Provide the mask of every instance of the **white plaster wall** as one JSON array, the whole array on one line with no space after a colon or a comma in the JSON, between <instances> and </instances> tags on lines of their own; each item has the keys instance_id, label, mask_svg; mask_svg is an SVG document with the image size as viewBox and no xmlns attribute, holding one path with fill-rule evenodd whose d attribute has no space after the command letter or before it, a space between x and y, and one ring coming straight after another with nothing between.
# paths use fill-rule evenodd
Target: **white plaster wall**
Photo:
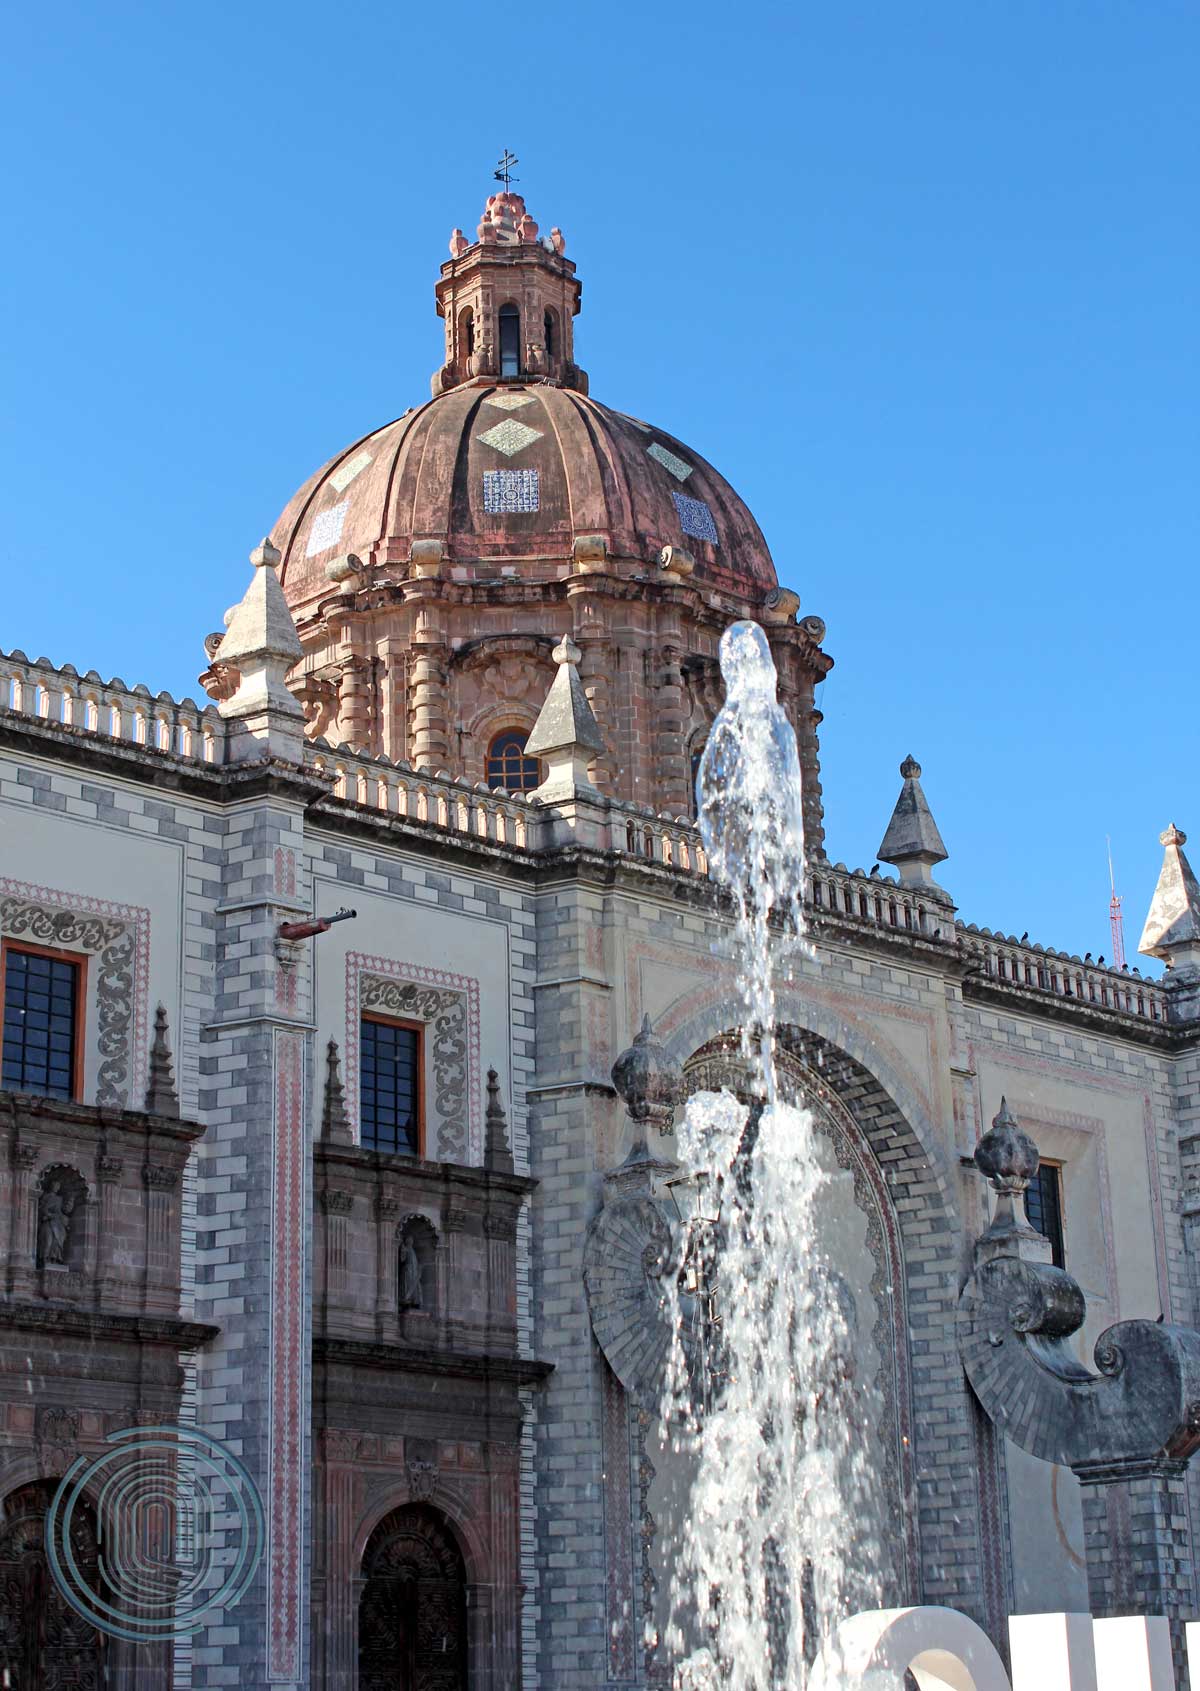
<instances>
[{"instance_id":1,"label":"white plaster wall","mask_svg":"<svg viewBox=\"0 0 1200 1691\"><path fill-rule=\"evenodd\" d=\"M137 802L114 783L108 783L129 820L125 826L0 799L0 874L47 890L49 904L58 895L69 906L72 895L144 908L150 913L150 944L146 1018L152 1028L154 1007L160 1001L167 1006L173 1046L178 1044L183 1032L181 942L184 925L185 843L157 835L150 824L143 832ZM94 1008L85 1031L84 1102L94 1101L100 1059L95 1044ZM142 1108L147 1077L140 1062L131 1054L129 1107ZM96 960L88 958L88 1006L94 1006Z\"/></svg>"},{"instance_id":2,"label":"white plaster wall","mask_svg":"<svg viewBox=\"0 0 1200 1691\"><path fill-rule=\"evenodd\" d=\"M312 942L318 1063L323 1060L326 1043L332 1037L345 1050L349 1028L346 996L347 958L350 951L380 958L397 966L397 980L411 979L421 985L421 969L460 975L478 982L479 1056L468 1050L469 1087L474 1094L477 1120L481 1121L487 1068L497 1069L503 1100L511 1113L512 1095L509 932L503 921L441 908L436 902L407 898L388 891L348 885L335 879L334 870L314 865L314 910L323 917L346 905L358 911L354 920L338 924ZM425 1040L426 1096L431 1097L431 1040ZM481 1161L481 1146L475 1146L470 1161Z\"/></svg>"}]
</instances>

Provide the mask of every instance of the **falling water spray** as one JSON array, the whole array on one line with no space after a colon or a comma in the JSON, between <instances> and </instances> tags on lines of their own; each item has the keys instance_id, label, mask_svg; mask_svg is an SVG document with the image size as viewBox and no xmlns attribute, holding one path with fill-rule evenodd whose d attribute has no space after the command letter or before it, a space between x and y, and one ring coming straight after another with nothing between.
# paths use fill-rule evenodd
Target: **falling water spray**
<instances>
[{"instance_id":1,"label":"falling water spray","mask_svg":"<svg viewBox=\"0 0 1200 1691\"><path fill-rule=\"evenodd\" d=\"M864 1428L874 1417L855 1366L853 1294L830 1260L819 1223L826 1183L811 1112L781 1086L776 1063L776 978L788 952L804 944L802 903L804 856L800 769L794 733L776 697L777 677L765 636L756 624L741 621L725 631L719 652L726 692L699 770L700 825L712 874L729 895L733 916L733 960L741 1011L738 1089L692 1095L677 1136L681 1178L701 1195L669 1287L675 1336L662 1405L663 1443L688 1478L687 1526L673 1549L670 1616L664 1641L678 1691L803 1691L815 1651L845 1613L878 1606L879 1529L871 1495Z\"/></svg>"}]
</instances>

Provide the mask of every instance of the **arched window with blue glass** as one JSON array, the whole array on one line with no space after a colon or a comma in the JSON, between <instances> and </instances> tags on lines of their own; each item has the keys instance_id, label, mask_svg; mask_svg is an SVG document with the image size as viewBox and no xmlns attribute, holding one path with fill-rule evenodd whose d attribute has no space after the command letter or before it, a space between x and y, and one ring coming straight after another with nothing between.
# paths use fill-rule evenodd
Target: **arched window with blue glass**
<instances>
[{"instance_id":1,"label":"arched window with blue glass","mask_svg":"<svg viewBox=\"0 0 1200 1691\"><path fill-rule=\"evenodd\" d=\"M699 816L699 803L697 789L699 773L708 735L706 730L692 739L689 754L689 810L693 820Z\"/></svg>"},{"instance_id":2,"label":"arched window with blue glass","mask_svg":"<svg viewBox=\"0 0 1200 1691\"><path fill-rule=\"evenodd\" d=\"M520 373L520 320L518 307L511 302L499 307L500 377L517 377Z\"/></svg>"},{"instance_id":3,"label":"arched window with blue glass","mask_svg":"<svg viewBox=\"0 0 1200 1691\"><path fill-rule=\"evenodd\" d=\"M485 774L488 787L513 792L528 792L538 787L542 779L538 758L526 756L525 750L528 734L525 730L510 728L501 731L493 737L487 752Z\"/></svg>"}]
</instances>

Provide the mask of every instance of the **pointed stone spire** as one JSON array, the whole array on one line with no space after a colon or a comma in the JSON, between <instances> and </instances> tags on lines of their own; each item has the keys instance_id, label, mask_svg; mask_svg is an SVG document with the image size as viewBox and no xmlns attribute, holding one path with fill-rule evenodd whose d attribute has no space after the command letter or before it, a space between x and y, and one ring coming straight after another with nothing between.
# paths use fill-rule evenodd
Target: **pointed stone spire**
<instances>
[{"instance_id":1,"label":"pointed stone spire","mask_svg":"<svg viewBox=\"0 0 1200 1691\"><path fill-rule=\"evenodd\" d=\"M160 1116L178 1119L181 1112L175 1081L172 1057L168 1039L168 1019L165 1006L160 1003L156 1009L154 1035L149 1057L149 1080L145 1103L146 1112Z\"/></svg>"},{"instance_id":2,"label":"pointed stone spire","mask_svg":"<svg viewBox=\"0 0 1200 1691\"><path fill-rule=\"evenodd\" d=\"M1182 849L1188 837L1172 823L1159 837L1165 850L1163 865L1139 944L1139 952L1163 959L1171 968L1200 964L1200 886Z\"/></svg>"},{"instance_id":3,"label":"pointed stone spire","mask_svg":"<svg viewBox=\"0 0 1200 1691\"><path fill-rule=\"evenodd\" d=\"M934 864L946 860L948 855L920 784L921 767L910 754L900 766L903 785L877 855L880 860L898 867L901 884L936 887L931 871Z\"/></svg>"},{"instance_id":4,"label":"pointed stone spire","mask_svg":"<svg viewBox=\"0 0 1200 1691\"><path fill-rule=\"evenodd\" d=\"M508 1140L506 1115L501 1099L498 1075L494 1068L489 1068L487 1076L487 1102L485 1120L485 1167L499 1172L512 1173L514 1169L513 1154Z\"/></svg>"},{"instance_id":5,"label":"pointed stone spire","mask_svg":"<svg viewBox=\"0 0 1200 1691\"><path fill-rule=\"evenodd\" d=\"M578 673L581 651L570 637L565 635L551 653L558 669L525 748L526 755L543 757L549 766L547 776L534 795L547 803L562 803L577 797L595 799L600 796L588 777L588 762L606 747Z\"/></svg>"},{"instance_id":6,"label":"pointed stone spire","mask_svg":"<svg viewBox=\"0 0 1200 1691\"><path fill-rule=\"evenodd\" d=\"M338 1043L331 1038L327 1045L326 1074L321 1130L321 1136L324 1140L345 1143L353 1143L353 1137L345 1107L343 1086L340 1073L340 1058Z\"/></svg>"},{"instance_id":7,"label":"pointed stone spire","mask_svg":"<svg viewBox=\"0 0 1200 1691\"><path fill-rule=\"evenodd\" d=\"M1200 1017L1200 886L1182 848L1188 837L1172 823L1159 837L1164 849L1164 862L1139 944L1139 952L1165 960L1168 972L1162 983L1168 994L1168 1015L1172 1021L1191 1021Z\"/></svg>"},{"instance_id":8,"label":"pointed stone spire","mask_svg":"<svg viewBox=\"0 0 1200 1691\"><path fill-rule=\"evenodd\" d=\"M238 723L244 731L234 737L232 756L240 760L270 755L298 763L302 757L304 712L286 685L287 672L304 653L277 574L282 555L267 538L249 555L256 570L243 600L234 608L216 654L218 662L239 676L235 691L218 706L222 716Z\"/></svg>"}]
</instances>

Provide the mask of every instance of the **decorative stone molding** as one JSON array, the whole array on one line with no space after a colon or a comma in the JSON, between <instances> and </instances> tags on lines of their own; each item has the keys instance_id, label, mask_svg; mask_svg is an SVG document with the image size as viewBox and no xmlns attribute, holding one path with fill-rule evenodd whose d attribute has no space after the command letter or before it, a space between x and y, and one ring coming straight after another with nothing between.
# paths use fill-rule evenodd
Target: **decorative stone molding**
<instances>
[{"instance_id":1,"label":"decorative stone molding","mask_svg":"<svg viewBox=\"0 0 1200 1691\"><path fill-rule=\"evenodd\" d=\"M515 1240L517 1233L517 1224L515 1218L501 1215L488 1214L484 1216L483 1229L485 1236L510 1242Z\"/></svg>"},{"instance_id":2,"label":"decorative stone molding","mask_svg":"<svg viewBox=\"0 0 1200 1691\"><path fill-rule=\"evenodd\" d=\"M436 1493L439 1477L439 1470L436 1462L428 1460L408 1460L407 1469L410 1495L413 1501L422 1502L430 1502Z\"/></svg>"},{"instance_id":3,"label":"decorative stone molding","mask_svg":"<svg viewBox=\"0 0 1200 1691\"><path fill-rule=\"evenodd\" d=\"M471 1079L479 1074L479 984L474 978L400 961L351 952L346 956L346 1091L348 1111L356 1111L359 1028L362 1013L368 1009L428 1024L431 1082L427 1094L429 1111L427 1156L435 1160L468 1163L483 1160L483 1125L477 1090Z\"/></svg>"},{"instance_id":4,"label":"decorative stone molding","mask_svg":"<svg viewBox=\"0 0 1200 1691\"><path fill-rule=\"evenodd\" d=\"M464 1231L469 1225L471 1218L470 1212L461 1208L452 1207L446 1209L443 1216L444 1228L447 1233Z\"/></svg>"},{"instance_id":5,"label":"decorative stone molding","mask_svg":"<svg viewBox=\"0 0 1200 1691\"><path fill-rule=\"evenodd\" d=\"M326 1188L320 1195L321 1206L327 1214L346 1215L350 1214L353 1208L353 1194L347 1190L330 1188Z\"/></svg>"},{"instance_id":6,"label":"decorative stone molding","mask_svg":"<svg viewBox=\"0 0 1200 1691\"><path fill-rule=\"evenodd\" d=\"M152 1189L171 1190L178 1184L179 1174L178 1170L164 1165L145 1163L142 1169L143 1184Z\"/></svg>"},{"instance_id":7,"label":"decorative stone molding","mask_svg":"<svg viewBox=\"0 0 1200 1691\"><path fill-rule=\"evenodd\" d=\"M98 1179L104 1183L114 1183L120 1180L124 1166L124 1160L118 1156L102 1155L96 1160L96 1171Z\"/></svg>"},{"instance_id":8,"label":"decorative stone molding","mask_svg":"<svg viewBox=\"0 0 1200 1691\"><path fill-rule=\"evenodd\" d=\"M355 1461L359 1454L361 1441L357 1434L339 1430L326 1428L322 1437L323 1447L326 1460L331 1462L348 1463Z\"/></svg>"},{"instance_id":9,"label":"decorative stone molding","mask_svg":"<svg viewBox=\"0 0 1200 1691\"><path fill-rule=\"evenodd\" d=\"M672 1329L660 1280L676 1260L671 1231L658 1201L649 1195L606 1203L590 1225L584 1246L583 1279L592 1328L603 1354L623 1388L638 1402L656 1405L660 1396L672 1341Z\"/></svg>"},{"instance_id":10,"label":"decorative stone molding","mask_svg":"<svg viewBox=\"0 0 1200 1691\"><path fill-rule=\"evenodd\" d=\"M35 1415L35 1438L37 1442L70 1447L78 1443L81 1421L80 1413L77 1409L54 1406L38 1406Z\"/></svg>"}]
</instances>

